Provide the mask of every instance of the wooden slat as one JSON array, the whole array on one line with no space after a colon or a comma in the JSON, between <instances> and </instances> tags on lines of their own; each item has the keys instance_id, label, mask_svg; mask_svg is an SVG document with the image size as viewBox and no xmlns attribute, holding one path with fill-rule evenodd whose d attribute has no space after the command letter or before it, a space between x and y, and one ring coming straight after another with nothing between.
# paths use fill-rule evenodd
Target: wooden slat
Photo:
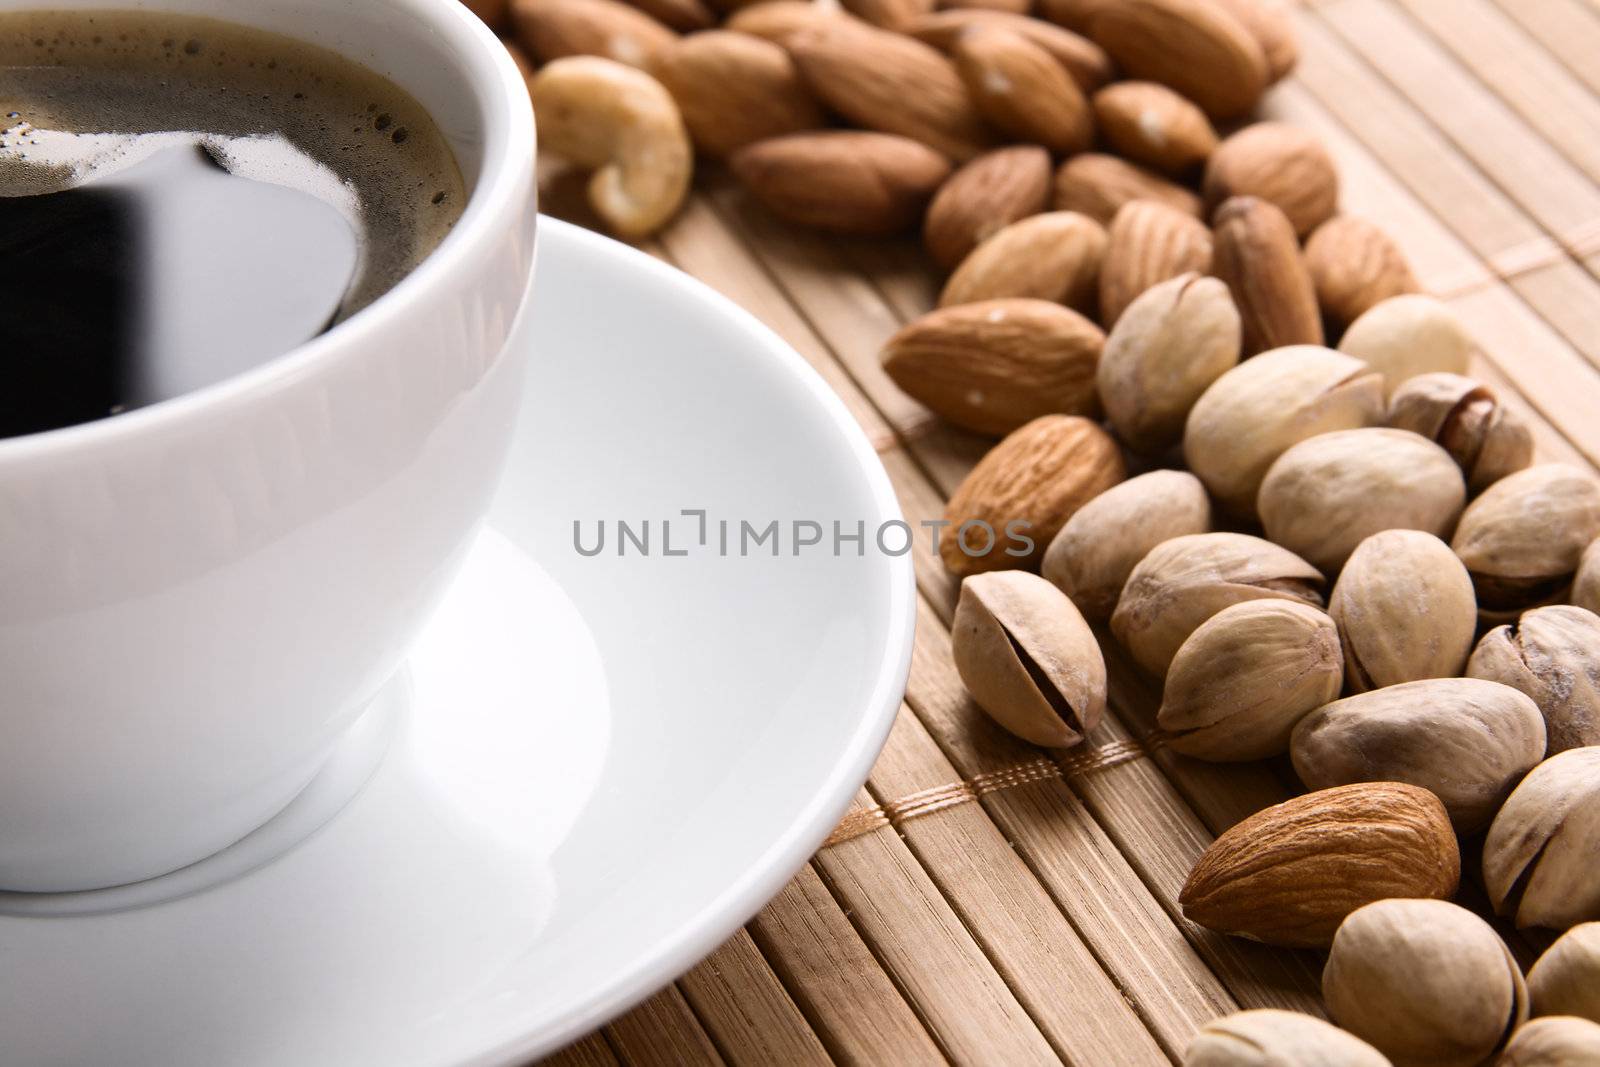
<instances>
[{"instance_id":1,"label":"wooden slat","mask_svg":"<svg viewBox=\"0 0 1600 1067\"><path fill-rule=\"evenodd\" d=\"M585 1037L539 1062L540 1067L618 1067L619 1062L601 1033L597 1032Z\"/></svg>"},{"instance_id":2,"label":"wooden slat","mask_svg":"<svg viewBox=\"0 0 1600 1067\"><path fill-rule=\"evenodd\" d=\"M740 931L679 980L678 986L693 1010L728 1062L736 1067L759 1067L778 1063L806 1067L816 1067L833 1063L820 1041L745 929Z\"/></svg>"},{"instance_id":3,"label":"wooden slat","mask_svg":"<svg viewBox=\"0 0 1600 1067\"><path fill-rule=\"evenodd\" d=\"M1595 57L1600 54L1600 17L1580 0L1497 0L1502 11L1515 20L1592 92L1600 93L1600 64L1595 63Z\"/></svg>"},{"instance_id":4,"label":"wooden slat","mask_svg":"<svg viewBox=\"0 0 1600 1067\"><path fill-rule=\"evenodd\" d=\"M606 1027L606 1035L619 1058L628 1067L715 1067L724 1061L675 984L671 985Z\"/></svg>"}]
</instances>

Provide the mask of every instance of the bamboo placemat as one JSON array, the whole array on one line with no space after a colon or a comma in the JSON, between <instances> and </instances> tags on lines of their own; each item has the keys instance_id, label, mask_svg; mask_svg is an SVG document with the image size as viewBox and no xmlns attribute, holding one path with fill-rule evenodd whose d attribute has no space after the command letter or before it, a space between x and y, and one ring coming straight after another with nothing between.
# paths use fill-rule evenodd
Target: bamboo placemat
<instances>
[{"instance_id":1,"label":"bamboo placemat","mask_svg":"<svg viewBox=\"0 0 1600 1067\"><path fill-rule=\"evenodd\" d=\"M1319 1013L1320 957L1217 936L1182 920L1175 897L1191 863L1217 832L1295 790L1283 765L1212 766L1171 753L1154 727L1159 695L1108 642L1112 713L1082 749L1051 754L1003 734L970 703L951 665L948 628L957 587L920 540L915 551L921 610L910 687L888 744L849 815L796 879L730 942L641 1007L549 1059L566 1065L1065 1063L1084 1066L1178 1062L1191 1033L1207 1019L1240 1007L1281 1006ZM1449 299L1485 349L1473 373L1495 384L1534 426L1542 458L1600 465L1600 0L1303 0L1295 14L1303 53L1297 75L1271 92L1264 112L1320 133L1341 167L1343 210L1376 220L1400 241L1425 288ZM895 388L878 366L878 346L903 322L931 308L938 283L913 242L846 243L789 228L754 209L722 175L708 175L680 218L646 249L720 290L770 324L826 378L877 445L911 523L932 518L988 443L947 427ZM554 175L545 204L560 213L568 200ZM1512 934L1525 966L1540 945Z\"/></svg>"}]
</instances>

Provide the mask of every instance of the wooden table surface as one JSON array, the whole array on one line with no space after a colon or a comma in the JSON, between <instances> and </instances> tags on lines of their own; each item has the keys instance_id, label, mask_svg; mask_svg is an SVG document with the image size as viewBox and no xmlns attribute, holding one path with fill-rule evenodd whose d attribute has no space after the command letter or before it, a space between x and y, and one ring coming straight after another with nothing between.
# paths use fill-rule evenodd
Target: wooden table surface
<instances>
[{"instance_id":1,"label":"wooden table surface","mask_svg":"<svg viewBox=\"0 0 1600 1067\"><path fill-rule=\"evenodd\" d=\"M1182 920L1174 900L1191 863L1219 831L1296 790L1282 763L1211 766L1165 750L1154 723L1159 694L1111 649L1112 711L1084 748L1053 755L995 729L968 700L950 663L948 628L957 588L919 540L920 621L909 691L888 744L842 827L776 899L711 957L635 1010L551 1058L553 1065L1067 1063L1084 1066L1178 1062L1193 1031L1210 1018L1242 1007L1280 1006L1320 1013L1318 954L1275 950L1210 933ZM1396 235L1425 288L1453 304L1485 350L1473 372L1496 386L1534 424L1542 457L1594 466L1600 456L1600 0L1311 0L1295 10L1303 56L1297 75L1271 92L1263 112L1320 133L1341 166L1343 210L1371 218ZM988 443L942 426L884 377L876 354L891 331L931 307L938 283L914 242L840 243L773 222L719 175L708 174L680 218L647 249L737 300L794 345L842 397L880 451L910 521L933 517ZM1525 966L1540 943L1510 935Z\"/></svg>"}]
</instances>

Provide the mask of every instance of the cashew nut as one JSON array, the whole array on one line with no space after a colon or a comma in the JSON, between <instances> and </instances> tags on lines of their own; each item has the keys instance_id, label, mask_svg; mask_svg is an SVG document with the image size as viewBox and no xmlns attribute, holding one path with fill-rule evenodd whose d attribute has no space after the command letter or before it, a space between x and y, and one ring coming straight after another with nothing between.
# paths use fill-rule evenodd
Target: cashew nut
<instances>
[{"instance_id":1,"label":"cashew nut","mask_svg":"<svg viewBox=\"0 0 1600 1067\"><path fill-rule=\"evenodd\" d=\"M573 56L552 61L537 74L530 85L542 146L580 166L595 168L588 187L589 203L614 232L627 239L648 236L671 218L685 198L692 173L692 147L677 107L667 90L650 75L619 62L596 56Z\"/></svg>"}]
</instances>

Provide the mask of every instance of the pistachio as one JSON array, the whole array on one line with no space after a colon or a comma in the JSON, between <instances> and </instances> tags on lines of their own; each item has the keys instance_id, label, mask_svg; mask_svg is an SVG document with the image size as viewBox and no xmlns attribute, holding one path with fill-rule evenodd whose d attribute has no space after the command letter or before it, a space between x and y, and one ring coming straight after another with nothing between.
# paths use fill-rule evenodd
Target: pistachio
<instances>
[{"instance_id":1,"label":"pistachio","mask_svg":"<svg viewBox=\"0 0 1600 1067\"><path fill-rule=\"evenodd\" d=\"M1386 530L1363 539L1346 562L1329 599L1329 611L1337 625L1344 656L1346 685L1353 693L1420 679L1459 676L1471 650L1475 631L1475 601L1472 583L1465 567L1444 542L1429 533L1413 530Z\"/></svg>"},{"instance_id":2,"label":"pistachio","mask_svg":"<svg viewBox=\"0 0 1600 1067\"><path fill-rule=\"evenodd\" d=\"M1600 922L1586 922L1573 927L1560 937L1542 954L1527 975L1533 1013L1537 1015L1570 1015L1600 1022Z\"/></svg>"},{"instance_id":3,"label":"pistachio","mask_svg":"<svg viewBox=\"0 0 1600 1067\"><path fill-rule=\"evenodd\" d=\"M1333 1020L1382 1051L1399 1067L1474 1067L1489 1060L1528 1016L1527 990L1519 967L1495 931L1477 915L1444 900L1389 899L1370 904L1349 914L1335 935L1323 976L1323 993Z\"/></svg>"},{"instance_id":4,"label":"pistachio","mask_svg":"<svg viewBox=\"0 0 1600 1067\"><path fill-rule=\"evenodd\" d=\"M1131 571L1111 619L1111 630L1138 663L1153 674L1164 675L1178 649L1203 622L1232 604L1258 599L1282 599L1322 607L1323 576L1314 567L1287 550L1256 537L1234 533L1209 533L1176 537L1159 544Z\"/></svg>"},{"instance_id":5,"label":"pistachio","mask_svg":"<svg viewBox=\"0 0 1600 1067\"><path fill-rule=\"evenodd\" d=\"M1412 432L1381 428L1365 428L1320 434L1290 447L1272 464L1261 485L1256 505L1269 539L1292 550L1326 572L1338 571L1359 543L1372 534L1388 529L1416 529L1446 537L1454 527L1467 499L1462 473L1442 448Z\"/></svg>"},{"instance_id":6,"label":"pistachio","mask_svg":"<svg viewBox=\"0 0 1600 1067\"><path fill-rule=\"evenodd\" d=\"M1600 614L1600 539L1595 539L1582 553L1570 595L1570 602L1575 606Z\"/></svg>"},{"instance_id":7,"label":"pistachio","mask_svg":"<svg viewBox=\"0 0 1600 1067\"><path fill-rule=\"evenodd\" d=\"M1478 679L1440 678L1398 684L1336 701L1307 714L1294 729L1291 752L1295 769L1308 788L1319 789L1365 781L1399 781L1426 788L1440 798L1459 833L1469 833L1485 827L1518 781L1544 757L1545 724L1532 700L1511 687Z\"/></svg>"},{"instance_id":8,"label":"pistachio","mask_svg":"<svg viewBox=\"0 0 1600 1067\"><path fill-rule=\"evenodd\" d=\"M1271 464L1292 445L1323 432L1378 425L1383 417L1382 380L1360 361L1318 346L1290 346L1254 357L1229 370L1209 386L1189 412L1182 447L1187 464L1224 508L1243 516L1253 515L1260 484Z\"/></svg>"},{"instance_id":9,"label":"pistachio","mask_svg":"<svg viewBox=\"0 0 1600 1067\"><path fill-rule=\"evenodd\" d=\"M1167 675L1158 724L1170 734L1169 746L1185 754L1209 760L1251 760L1278 754L1286 750L1292 729L1302 717L1339 696L1342 678L1341 657L1335 623L1324 613L1303 603L1280 600L1249 600L1224 609L1200 625L1179 648Z\"/></svg>"},{"instance_id":10,"label":"pistachio","mask_svg":"<svg viewBox=\"0 0 1600 1067\"><path fill-rule=\"evenodd\" d=\"M1600 854L1600 746L1571 749L1548 758L1531 771L1496 814L1483 845L1483 870L1486 887L1497 914L1513 916L1517 927L1544 926L1561 929L1600 917L1600 879L1595 878L1595 857Z\"/></svg>"},{"instance_id":11,"label":"pistachio","mask_svg":"<svg viewBox=\"0 0 1600 1067\"><path fill-rule=\"evenodd\" d=\"M1385 396L1392 395L1402 382L1421 374L1441 371L1464 375L1475 344L1455 313L1439 300L1421 294L1404 294L1379 302L1354 321L1339 342L1339 350L1362 360L1385 377Z\"/></svg>"},{"instance_id":12,"label":"pistachio","mask_svg":"<svg viewBox=\"0 0 1600 1067\"><path fill-rule=\"evenodd\" d=\"M1133 300L1117 320L1108 337L1097 370L1097 383L1104 408L1119 437L1135 450L1156 452L1179 442L1190 408L1211 383L1238 363L1240 350L1240 317L1223 282L1190 272L1156 285Z\"/></svg>"},{"instance_id":13,"label":"pistachio","mask_svg":"<svg viewBox=\"0 0 1600 1067\"><path fill-rule=\"evenodd\" d=\"M1387 422L1392 427L1417 433L1442 446L1462 469L1472 493L1480 492L1504 476L1529 466L1533 458L1533 439L1528 425L1519 415L1507 408L1489 386L1458 374L1438 372L1415 376L1399 385L1390 401Z\"/></svg>"},{"instance_id":14,"label":"pistachio","mask_svg":"<svg viewBox=\"0 0 1600 1067\"><path fill-rule=\"evenodd\" d=\"M1139 561L1161 542L1183 535L1208 532L1211 524L1210 503L1203 486L1191 473L1158 469L1107 489L1072 515L1046 549L1041 573L1070 597L1088 619L1102 622L1111 615L1127 578Z\"/></svg>"},{"instance_id":15,"label":"pistachio","mask_svg":"<svg viewBox=\"0 0 1600 1067\"><path fill-rule=\"evenodd\" d=\"M1573 748L1600 744L1600 617L1585 609L1571 606L1549 606L1528 611L1516 622L1495 628L1483 637L1467 665L1468 676L1493 680L1517 689L1531 697L1544 716L1548 735L1548 751L1551 755Z\"/></svg>"},{"instance_id":16,"label":"pistachio","mask_svg":"<svg viewBox=\"0 0 1600 1067\"><path fill-rule=\"evenodd\" d=\"M1589 1067L1600 1062L1600 1026L1587 1019L1568 1016L1551 1016L1527 1022L1515 1032L1496 1067Z\"/></svg>"},{"instance_id":17,"label":"pistachio","mask_svg":"<svg viewBox=\"0 0 1600 1067\"><path fill-rule=\"evenodd\" d=\"M1182 1067L1393 1067L1387 1058L1360 1039L1314 1016L1276 1009L1257 1009L1238 1012L1208 1022L1188 1045Z\"/></svg>"},{"instance_id":18,"label":"pistachio","mask_svg":"<svg viewBox=\"0 0 1600 1067\"><path fill-rule=\"evenodd\" d=\"M1481 615L1488 621L1503 621L1526 608L1559 600L1568 588L1585 547L1600 534L1600 481L1589 473L1566 464L1540 464L1509 475L1488 488L1464 510L1451 545L1472 576Z\"/></svg>"},{"instance_id":19,"label":"pistachio","mask_svg":"<svg viewBox=\"0 0 1600 1067\"><path fill-rule=\"evenodd\" d=\"M1100 721L1106 705L1106 670L1095 635L1067 596L1044 579L1023 571L1000 571L970 576L963 581L952 630L953 658L959 674L978 705L1009 731L1040 746L1063 747L1077 744Z\"/></svg>"}]
</instances>

